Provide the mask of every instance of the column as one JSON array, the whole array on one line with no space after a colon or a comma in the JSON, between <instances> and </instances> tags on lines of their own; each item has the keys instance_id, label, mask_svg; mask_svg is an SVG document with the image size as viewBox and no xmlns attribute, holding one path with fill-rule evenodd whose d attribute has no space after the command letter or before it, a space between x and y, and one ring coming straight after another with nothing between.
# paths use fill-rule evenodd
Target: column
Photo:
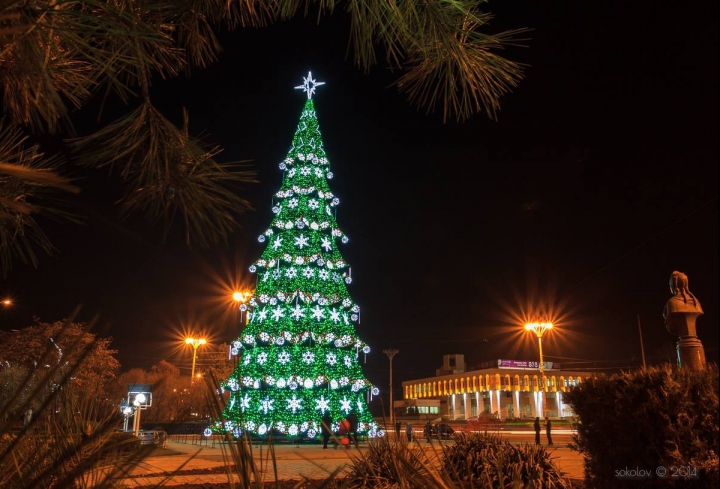
<instances>
[{"instance_id":1,"label":"column","mask_svg":"<svg viewBox=\"0 0 720 489\"><path fill-rule=\"evenodd\" d=\"M564 416L562 406L562 392L558 390L555 394L556 394L556 400L558 408L558 417L562 418Z\"/></svg>"}]
</instances>

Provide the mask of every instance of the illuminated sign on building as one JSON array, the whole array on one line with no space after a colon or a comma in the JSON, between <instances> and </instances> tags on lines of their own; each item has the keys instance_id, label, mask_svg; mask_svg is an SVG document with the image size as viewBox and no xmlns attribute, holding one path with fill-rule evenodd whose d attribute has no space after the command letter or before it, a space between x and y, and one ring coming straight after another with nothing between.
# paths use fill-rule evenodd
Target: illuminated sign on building
<instances>
[{"instance_id":1,"label":"illuminated sign on building","mask_svg":"<svg viewBox=\"0 0 720 489\"><path fill-rule=\"evenodd\" d=\"M499 359L498 362L498 368L505 369L535 370L538 370L540 367L540 361L513 360ZM559 369L560 365L556 363L552 362L544 362L544 370Z\"/></svg>"}]
</instances>

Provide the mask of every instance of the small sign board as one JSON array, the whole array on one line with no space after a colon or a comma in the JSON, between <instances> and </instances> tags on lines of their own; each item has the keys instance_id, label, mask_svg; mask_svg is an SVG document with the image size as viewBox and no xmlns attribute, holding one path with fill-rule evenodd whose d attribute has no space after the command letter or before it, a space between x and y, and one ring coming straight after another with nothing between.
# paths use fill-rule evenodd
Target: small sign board
<instances>
[{"instance_id":1,"label":"small sign board","mask_svg":"<svg viewBox=\"0 0 720 489\"><path fill-rule=\"evenodd\" d=\"M540 361L515 360L499 359L498 362L498 368L505 369L534 370L538 370L540 367ZM553 362L543 362L543 370L550 370L559 368L560 367Z\"/></svg>"}]
</instances>

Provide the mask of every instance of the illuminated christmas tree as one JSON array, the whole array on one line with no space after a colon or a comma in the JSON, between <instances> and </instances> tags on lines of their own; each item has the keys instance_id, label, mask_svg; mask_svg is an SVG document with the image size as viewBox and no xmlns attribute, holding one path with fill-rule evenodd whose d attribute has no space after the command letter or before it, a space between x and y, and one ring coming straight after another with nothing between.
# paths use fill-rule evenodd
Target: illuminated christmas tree
<instances>
[{"instance_id":1,"label":"illuminated christmas tree","mask_svg":"<svg viewBox=\"0 0 720 489\"><path fill-rule=\"evenodd\" d=\"M279 167L284 173L282 185L273 200L272 210L275 215L270 226L258 239L267 246L261 256L249 269L258 276L256 290L247 307L248 322L237 341L232 344L232 353L239 356L238 367L222 387L230 393L221 419L214 422L211 431L238 434L248 432L264 435L271 429L293 436L305 433L311 438L319 433L323 416L329 412L335 430L343 419L357 417L357 433L372 436L381 435L367 405L368 398L378 392L364 376L359 362L371 349L357 337L355 327L360 321L360 308L350 297L346 285L351 283L351 270L338 249L338 243L347 243L348 239L336 224L335 213L339 200L330 189L327 181L333 177L322 143L312 97L321 82L316 82L309 73L300 87L308 95L289 153Z\"/></svg>"}]
</instances>

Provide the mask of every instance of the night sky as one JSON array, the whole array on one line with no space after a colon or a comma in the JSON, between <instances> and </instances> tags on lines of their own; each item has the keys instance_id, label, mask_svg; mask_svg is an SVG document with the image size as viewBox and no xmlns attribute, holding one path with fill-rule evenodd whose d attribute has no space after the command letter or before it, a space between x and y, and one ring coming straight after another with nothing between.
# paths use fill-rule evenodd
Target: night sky
<instances>
[{"instance_id":1,"label":"night sky","mask_svg":"<svg viewBox=\"0 0 720 489\"><path fill-rule=\"evenodd\" d=\"M507 49L504 55L528 65L525 79L514 93L504 96L497 122L480 113L464 123L449 122L411 106L391 84L397 78L381 64L365 75L346 56L348 29L342 13L316 27L314 19L299 19L258 30L247 29L220 36L225 50L219 63L188 78L154 82L153 99L168 117L180 124L182 106L189 110L191 132L225 148L220 161L250 160L260 182L243 191L256 210L237 217L242 227L226 243L207 250L187 249L179 232L163 243L159 231L138 216L122 221L113 202L122 189L102 172L76 172L83 193L69 198L73 209L88 216L83 226L42 222L59 251L55 257L42 256L38 270L18 264L0 284L0 294L14 297L15 307L0 311L0 326L4 331L29 326L34 316L48 322L68 317L80 305L78 319L88 321L98 314L98 331L113 337L123 369L150 366L166 358L189 370L190 351L177 352L182 331L209 335L214 343L233 341L238 333L239 316L221 292L234 280L255 283L247 268L263 250L257 238L271 222L271 197L281 184L280 161L287 155L306 95L294 88L310 70L323 85L315 97L320 128L335 177L329 184L341 201L336 219L351 241L340 249L352 268L351 295L363 310L359 336L373 348L364 370L371 381L386 391L389 361L381 350L392 347L401 350L393 361L394 383L435 374L444 354L464 353L470 365L501 358L537 359L537 341L520 330L538 309L548 311L557 326L544 343L545 358L571 368L628 366L640 364L639 318L647 363L673 362L675 338L663 327L662 308L669 297L668 280L672 270L684 271L705 312L697 324L709 361L718 360L718 14L716 1L684 6L669 2L494 1L485 8L496 14L490 32L529 26L527 47ZM88 109L78 114L79 128L89 130L95 115ZM112 107L103 120L112 120Z\"/></svg>"}]
</instances>

